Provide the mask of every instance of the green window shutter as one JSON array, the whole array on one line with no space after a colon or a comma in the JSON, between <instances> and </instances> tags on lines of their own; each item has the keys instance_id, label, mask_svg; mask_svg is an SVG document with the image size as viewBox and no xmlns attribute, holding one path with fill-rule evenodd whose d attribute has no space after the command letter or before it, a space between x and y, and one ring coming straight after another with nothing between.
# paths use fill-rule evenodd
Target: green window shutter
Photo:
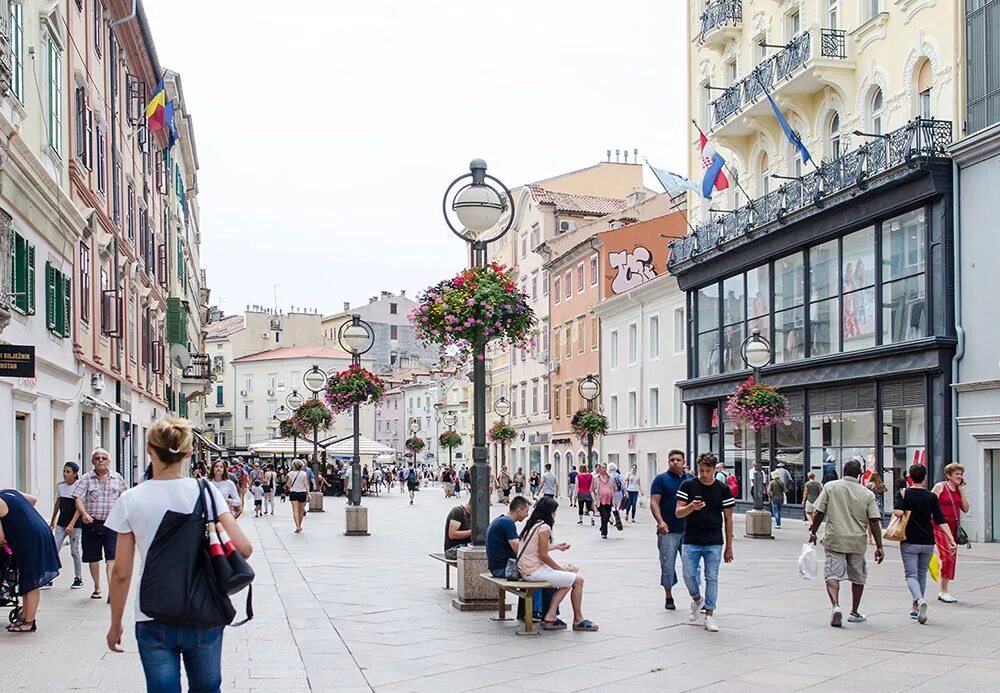
<instances>
[{"instance_id":1,"label":"green window shutter","mask_svg":"<svg viewBox=\"0 0 1000 693\"><path fill-rule=\"evenodd\" d=\"M169 297L167 301L166 332L166 339L169 344L181 344L186 345L188 341L187 334L187 318L186 313L180 297Z\"/></svg>"},{"instance_id":2,"label":"green window shutter","mask_svg":"<svg viewBox=\"0 0 1000 693\"><path fill-rule=\"evenodd\" d=\"M224 402L223 393L223 386L219 384L216 388L216 406L223 406Z\"/></svg>"},{"instance_id":3,"label":"green window shutter","mask_svg":"<svg viewBox=\"0 0 1000 693\"><path fill-rule=\"evenodd\" d=\"M61 333L63 337L70 337L72 321L72 298L71 294L72 288L72 275L62 274L63 288L63 310L62 314L63 320L63 328Z\"/></svg>"},{"instance_id":4,"label":"green window shutter","mask_svg":"<svg viewBox=\"0 0 1000 693\"><path fill-rule=\"evenodd\" d=\"M184 263L183 240L179 235L177 241L177 274L178 278L183 280L184 274Z\"/></svg>"},{"instance_id":5,"label":"green window shutter","mask_svg":"<svg viewBox=\"0 0 1000 693\"><path fill-rule=\"evenodd\" d=\"M10 235L11 235L10 242L11 253L10 260L12 269L11 274L11 282L10 291L13 296L13 305L22 311L26 311L26 300L22 306L23 267L21 267L23 255L22 240L11 228Z\"/></svg>"},{"instance_id":6,"label":"green window shutter","mask_svg":"<svg viewBox=\"0 0 1000 693\"><path fill-rule=\"evenodd\" d=\"M30 244L25 241L26 251L26 269L25 273L27 286L25 290L26 302L26 313L33 316L36 312L35 266L35 246Z\"/></svg>"},{"instance_id":7,"label":"green window shutter","mask_svg":"<svg viewBox=\"0 0 1000 693\"><path fill-rule=\"evenodd\" d=\"M181 418L186 418L188 415L188 409L187 402L185 396L181 393L178 399L178 413Z\"/></svg>"},{"instance_id":8,"label":"green window shutter","mask_svg":"<svg viewBox=\"0 0 1000 693\"><path fill-rule=\"evenodd\" d=\"M47 329L52 332L58 333L58 322L57 317L58 313L57 298L58 293L57 278L57 274L54 268L50 262L46 262L45 267L46 307L46 321Z\"/></svg>"}]
</instances>

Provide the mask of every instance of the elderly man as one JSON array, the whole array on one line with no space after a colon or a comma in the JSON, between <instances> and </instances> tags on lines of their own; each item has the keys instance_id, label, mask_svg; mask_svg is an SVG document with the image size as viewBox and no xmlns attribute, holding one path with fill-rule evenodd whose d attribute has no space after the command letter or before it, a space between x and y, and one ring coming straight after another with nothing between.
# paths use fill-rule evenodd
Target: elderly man
<instances>
[{"instance_id":1,"label":"elderly man","mask_svg":"<svg viewBox=\"0 0 1000 693\"><path fill-rule=\"evenodd\" d=\"M105 521L119 497L128 489L122 476L110 469L110 455L106 450L99 448L93 451L91 459L93 468L81 477L73 492L77 510L83 523L82 532L82 561L88 564L94 585L91 599L101 599L100 562L105 559L109 579L116 555L117 533L105 527Z\"/></svg>"}]
</instances>

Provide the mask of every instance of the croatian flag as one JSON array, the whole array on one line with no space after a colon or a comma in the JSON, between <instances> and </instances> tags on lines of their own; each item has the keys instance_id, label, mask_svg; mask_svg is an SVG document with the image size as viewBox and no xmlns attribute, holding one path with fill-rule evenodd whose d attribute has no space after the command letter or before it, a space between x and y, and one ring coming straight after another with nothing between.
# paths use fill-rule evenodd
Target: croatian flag
<instances>
[{"instance_id":1,"label":"croatian flag","mask_svg":"<svg viewBox=\"0 0 1000 693\"><path fill-rule=\"evenodd\" d=\"M729 187L729 182L723 171L725 160L715 149L714 145L707 139L704 133L700 133L700 143L702 162L704 173L701 189L703 197L707 199L711 198L713 190L723 191Z\"/></svg>"}]
</instances>

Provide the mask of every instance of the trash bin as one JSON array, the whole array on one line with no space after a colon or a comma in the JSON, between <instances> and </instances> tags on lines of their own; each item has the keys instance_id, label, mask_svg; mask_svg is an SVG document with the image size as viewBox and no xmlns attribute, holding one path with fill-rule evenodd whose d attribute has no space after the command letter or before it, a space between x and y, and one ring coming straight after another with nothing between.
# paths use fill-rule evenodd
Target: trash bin
<instances>
[{"instance_id":1,"label":"trash bin","mask_svg":"<svg viewBox=\"0 0 1000 693\"><path fill-rule=\"evenodd\" d=\"M323 512L323 493L315 491L310 493L309 512Z\"/></svg>"}]
</instances>

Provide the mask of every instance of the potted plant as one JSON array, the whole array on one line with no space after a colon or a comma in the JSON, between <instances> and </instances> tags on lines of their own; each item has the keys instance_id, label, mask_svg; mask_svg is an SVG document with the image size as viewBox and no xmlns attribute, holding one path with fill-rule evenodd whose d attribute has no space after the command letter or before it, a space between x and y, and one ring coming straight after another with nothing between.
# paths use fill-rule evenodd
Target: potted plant
<instances>
[{"instance_id":1,"label":"potted plant","mask_svg":"<svg viewBox=\"0 0 1000 693\"><path fill-rule=\"evenodd\" d=\"M359 365L351 365L346 370L335 373L330 376L325 390L325 398L331 410L336 413L346 411L356 406L374 405L380 401L384 392L384 383L379 377Z\"/></svg>"},{"instance_id":2,"label":"potted plant","mask_svg":"<svg viewBox=\"0 0 1000 693\"><path fill-rule=\"evenodd\" d=\"M333 413L319 400L314 399L304 402L289 420L299 436L308 438L316 432L329 428L333 421Z\"/></svg>"},{"instance_id":3,"label":"potted plant","mask_svg":"<svg viewBox=\"0 0 1000 693\"><path fill-rule=\"evenodd\" d=\"M279 427L279 437L284 438L294 437L299 435L294 423L292 419L290 418L280 422Z\"/></svg>"},{"instance_id":4,"label":"potted plant","mask_svg":"<svg viewBox=\"0 0 1000 693\"><path fill-rule=\"evenodd\" d=\"M425 448L425 442L417 436L413 436L405 441L405 446L406 450L415 455Z\"/></svg>"},{"instance_id":5,"label":"potted plant","mask_svg":"<svg viewBox=\"0 0 1000 693\"><path fill-rule=\"evenodd\" d=\"M726 416L738 427L748 427L758 431L787 421L789 414L786 398L771 386L755 382L754 378L750 377L738 387L728 400L726 406Z\"/></svg>"},{"instance_id":6,"label":"potted plant","mask_svg":"<svg viewBox=\"0 0 1000 693\"><path fill-rule=\"evenodd\" d=\"M608 429L608 418L593 409L581 409L574 414L571 420L571 427L576 435L577 435L585 442L589 437L593 437L606 434Z\"/></svg>"},{"instance_id":7,"label":"potted plant","mask_svg":"<svg viewBox=\"0 0 1000 693\"><path fill-rule=\"evenodd\" d=\"M439 435L439 443L442 447L451 448L459 447L462 443L462 438L456 431L446 431Z\"/></svg>"},{"instance_id":8,"label":"potted plant","mask_svg":"<svg viewBox=\"0 0 1000 693\"><path fill-rule=\"evenodd\" d=\"M508 270L502 265L491 263L485 267L466 270L454 277L429 288L418 296L418 304L408 316L418 338L427 343L435 343L444 347L455 346L466 352L495 339L517 348L527 348L531 342L531 335L536 323L535 316L527 301L527 296L516 288Z\"/></svg>"},{"instance_id":9,"label":"potted plant","mask_svg":"<svg viewBox=\"0 0 1000 693\"><path fill-rule=\"evenodd\" d=\"M488 431L488 437L491 442L504 444L509 443L515 439L517 435L515 429L505 421L499 420L492 425Z\"/></svg>"}]
</instances>

